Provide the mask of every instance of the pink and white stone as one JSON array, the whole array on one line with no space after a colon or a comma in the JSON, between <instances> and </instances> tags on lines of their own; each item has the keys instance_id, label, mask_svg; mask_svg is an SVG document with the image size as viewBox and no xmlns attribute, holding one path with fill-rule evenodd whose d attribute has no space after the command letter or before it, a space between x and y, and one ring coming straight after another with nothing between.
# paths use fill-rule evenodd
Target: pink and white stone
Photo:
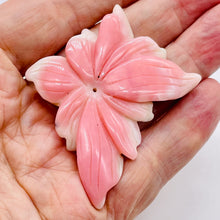
<instances>
[{"instance_id":1,"label":"pink and white stone","mask_svg":"<svg viewBox=\"0 0 220 220\"><path fill-rule=\"evenodd\" d=\"M44 99L59 106L56 118L56 130L59 136L66 139L67 150L77 151L77 160L80 177L88 196L95 207L99 209L103 207L107 193L113 186L117 184L122 174L123 166L123 155L133 160L137 157L137 147L141 142L141 136L137 121L149 121L153 118L152 107L152 101L161 101L175 99L182 97L195 87L202 78L196 73L186 73L175 64L165 59L166 55L165 49L160 48L150 37L142 37L134 38L130 25L122 9L117 5L111 14L104 17L101 23L98 36L88 30L83 30L80 35L72 37L67 44L65 52L67 57L55 56L43 58L29 68L26 74L26 79L34 82L36 89Z\"/></svg>"}]
</instances>

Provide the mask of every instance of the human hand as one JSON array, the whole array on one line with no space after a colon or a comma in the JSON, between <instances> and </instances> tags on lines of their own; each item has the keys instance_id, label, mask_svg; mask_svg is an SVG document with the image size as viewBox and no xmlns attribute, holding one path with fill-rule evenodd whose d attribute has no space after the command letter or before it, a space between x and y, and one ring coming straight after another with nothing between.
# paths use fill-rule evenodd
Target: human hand
<instances>
[{"instance_id":1,"label":"human hand","mask_svg":"<svg viewBox=\"0 0 220 220\"><path fill-rule=\"evenodd\" d=\"M28 219L107 219L107 217L114 219L131 219L150 203L164 184L183 166L184 166L199 149L211 133L219 119L220 105L220 98L216 96L220 89L218 83L212 80L205 80L190 94L184 98L161 120L150 128L143 132L143 141L138 150L138 158L134 161L126 160L123 176L118 185L109 193L105 207L99 212L91 206L84 191L78 176L74 153L65 151L65 143L56 134L54 128L54 117L57 109L43 101L42 101L31 86L27 86L17 70L10 62L1 51L0 76L1 80L0 87L0 127L1 131L0 160L0 195L1 218ZM91 24L83 23L81 27L70 28L66 23L70 22L73 13L69 13L70 17L66 16L64 23L62 11L67 16L67 5L71 3L60 2L61 6L48 12L42 11L36 6L42 2L24 4L20 1L17 8L25 5L29 10L34 7L38 12L24 13L25 7L21 14L15 7L13 13L8 11L15 3L8 3L2 6L6 14L12 14L17 21L27 21L19 26L14 22L7 22L6 18L2 16L4 22L15 26L7 29L14 33L4 31L1 37L2 47L21 72L34 62L41 57L54 53L65 44L66 40L82 28L96 22L95 18ZM169 58L176 57L174 61L180 64L186 71L199 72L205 76L212 72L218 66L219 52L216 47L218 39L212 38L219 33L217 15L220 7L216 7L204 16L208 16L209 26L215 25L216 29L208 32L201 32L206 24L200 19L194 24L175 42L171 43L175 35L169 36L170 40L164 43L159 36L160 26L157 35L153 30L151 36L162 46L170 44L167 48ZM133 23L132 19L134 7L142 10L144 1L132 5L126 10L136 35L145 34L138 32L144 30ZM198 66L202 66L201 71L196 70L191 57L184 55L184 51L179 52L182 44L193 53ZM193 36L205 45L209 45L209 53L204 54L202 45L191 45L192 37L189 42L189 36ZM109 0L106 4L109 13L113 4ZM204 3L202 11L209 8L210 3ZM91 7L101 7L98 3L91 2ZM151 33L149 27L145 27L146 34ZM33 14L32 20L24 19ZM207 38L199 40L198 36L205 36ZM177 26L173 25L171 30L175 31ZM78 16L79 20L83 20L82 14ZM144 17L138 24L144 23ZM61 13L60 17L52 17ZM58 33L62 33L61 37L57 37ZM25 30L28 35L23 35ZM39 23L45 25L39 27ZM206 61L212 59L212 63ZM102 17L101 13L96 15ZM41 37L46 33L46 37Z\"/></svg>"}]
</instances>

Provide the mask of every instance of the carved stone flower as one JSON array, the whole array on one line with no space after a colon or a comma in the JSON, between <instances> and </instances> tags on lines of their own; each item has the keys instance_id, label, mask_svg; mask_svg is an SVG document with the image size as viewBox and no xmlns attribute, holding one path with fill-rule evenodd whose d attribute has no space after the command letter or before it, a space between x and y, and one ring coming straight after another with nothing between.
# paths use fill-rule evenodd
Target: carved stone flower
<instances>
[{"instance_id":1,"label":"carved stone flower","mask_svg":"<svg viewBox=\"0 0 220 220\"><path fill-rule=\"evenodd\" d=\"M104 205L107 192L118 182L122 174L123 166L123 155L134 160L137 156L137 147L141 142L141 136L137 121L148 121L153 118L152 109L152 101L160 101L181 98L198 84L201 78L198 74L186 73L175 64L165 59L166 54L164 49L160 48L150 37L142 37L134 38L132 31L125 15L120 7L116 6L111 14L104 17L101 23L98 36L89 30L83 30L81 34L70 39L66 47L66 57L54 56L43 58L33 65L26 73L26 79L34 82L37 90L44 99L59 106L55 122L58 135L66 139L67 150L77 151L77 160L80 177L86 192L95 207L100 208Z\"/></svg>"}]
</instances>

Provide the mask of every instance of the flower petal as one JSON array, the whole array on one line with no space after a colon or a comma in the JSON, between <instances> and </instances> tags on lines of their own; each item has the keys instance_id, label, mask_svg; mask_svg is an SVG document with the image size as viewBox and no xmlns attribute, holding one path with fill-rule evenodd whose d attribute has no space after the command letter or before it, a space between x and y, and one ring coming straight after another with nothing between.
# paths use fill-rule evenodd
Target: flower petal
<instances>
[{"instance_id":1,"label":"flower petal","mask_svg":"<svg viewBox=\"0 0 220 220\"><path fill-rule=\"evenodd\" d=\"M87 100L87 96L85 95L86 91L84 87L81 87L70 94L61 104L59 108L57 113L55 122L56 126L56 130L59 136L65 138L66 140L66 145L68 150L72 151L76 150L76 138L78 129L79 121L83 111L83 109Z\"/></svg>"},{"instance_id":2,"label":"flower petal","mask_svg":"<svg viewBox=\"0 0 220 220\"><path fill-rule=\"evenodd\" d=\"M83 85L81 81L69 65L64 57L58 56L52 56L50 57L46 57L40 60L30 67L27 71L25 75L26 79L30 81L33 81L38 92L44 99L52 103L60 103L62 99L74 89L75 89Z\"/></svg>"},{"instance_id":3,"label":"flower petal","mask_svg":"<svg viewBox=\"0 0 220 220\"><path fill-rule=\"evenodd\" d=\"M122 29L122 31L128 40L134 38L134 35L129 22L127 17L124 11L121 7L120 5L116 4L113 9L113 14L117 15L119 17L120 25Z\"/></svg>"},{"instance_id":4,"label":"flower petal","mask_svg":"<svg viewBox=\"0 0 220 220\"><path fill-rule=\"evenodd\" d=\"M140 121L145 122L150 121L152 120L154 116L152 111L153 107L153 103L151 102L139 103L127 101L106 95L104 95L104 98L107 104L108 104L120 113L131 119L135 121Z\"/></svg>"},{"instance_id":5,"label":"flower petal","mask_svg":"<svg viewBox=\"0 0 220 220\"><path fill-rule=\"evenodd\" d=\"M137 155L137 149L136 151L137 146L141 143L141 136L139 128L137 122L130 119L120 114L103 101L98 105L99 113L102 119L107 130L112 138L112 139L116 145L120 153L131 159L135 159Z\"/></svg>"},{"instance_id":6,"label":"flower petal","mask_svg":"<svg viewBox=\"0 0 220 220\"><path fill-rule=\"evenodd\" d=\"M144 56L139 58L131 60L121 65L110 71L104 79L103 90L106 93L112 96L130 101L138 102L159 101L175 99L179 98L183 96L191 90L198 84L201 79L201 75L194 73L186 73L182 70L175 64L170 61L166 60L156 57L146 57Z\"/></svg>"},{"instance_id":7,"label":"flower petal","mask_svg":"<svg viewBox=\"0 0 220 220\"><path fill-rule=\"evenodd\" d=\"M166 50L158 46L155 41L148 37L139 37L134 39L133 39L124 43L114 51L104 67L103 72L108 73L108 71L123 63L128 62L129 60L145 56L155 56L163 58L166 58Z\"/></svg>"},{"instance_id":8,"label":"flower petal","mask_svg":"<svg viewBox=\"0 0 220 220\"><path fill-rule=\"evenodd\" d=\"M90 29L83 29L80 36L79 34L78 36L88 40L88 41L95 42L97 40L97 36L94 32L89 30Z\"/></svg>"},{"instance_id":9,"label":"flower petal","mask_svg":"<svg viewBox=\"0 0 220 220\"><path fill-rule=\"evenodd\" d=\"M122 43L130 39L132 37L127 34L131 32L128 21L126 24L126 17L116 6L115 13L104 16L104 17L100 25L100 27L98 36L95 48L95 77L102 77L103 75L102 71L105 64L108 59L111 55L114 50Z\"/></svg>"},{"instance_id":10,"label":"flower petal","mask_svg":"<svg viewBox=\"0 0 220 220\"><path fill-rule=\"evenodd\" d=\"M104 204L107 192L118 182L122 173L123 162L123 158L117 150L113 143L111 138L105 128L97 110L96 99L90 98L86 105L80 121L79 131L77 137L77 160L79 169L79 173L84 187L91 201L96 208L100 209Z\"/></svg>"},{"instance_id":11,"label":"flower petal","mask_svg":"<svg viewBox=\"0 0 220 220\"><path fill-rule=\"evenodd\" d=\"M81 34L73 37L68 41L65 51L67 59L71 66L81 79L84 83L89 83L93 81L94 79L93 63L95 43L96 39L97 38L95 34L87 29L84 29Z\"/></svg>"}]
</instances>

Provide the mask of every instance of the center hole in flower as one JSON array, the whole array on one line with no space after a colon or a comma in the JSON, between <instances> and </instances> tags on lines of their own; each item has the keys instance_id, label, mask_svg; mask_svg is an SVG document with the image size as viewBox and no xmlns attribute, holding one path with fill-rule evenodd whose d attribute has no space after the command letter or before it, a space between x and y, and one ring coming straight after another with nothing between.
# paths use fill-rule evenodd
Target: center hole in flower
<instances>
[{"instance_id":1,"label":"center hole in flower","mask_svg":"<svg viewBox=\"0 0 220 220\"><path fill-rule=\"evenodd\" d=\"M93 88L93 92L97 92L97 88Z\"/></svg>"}]
</instances>

